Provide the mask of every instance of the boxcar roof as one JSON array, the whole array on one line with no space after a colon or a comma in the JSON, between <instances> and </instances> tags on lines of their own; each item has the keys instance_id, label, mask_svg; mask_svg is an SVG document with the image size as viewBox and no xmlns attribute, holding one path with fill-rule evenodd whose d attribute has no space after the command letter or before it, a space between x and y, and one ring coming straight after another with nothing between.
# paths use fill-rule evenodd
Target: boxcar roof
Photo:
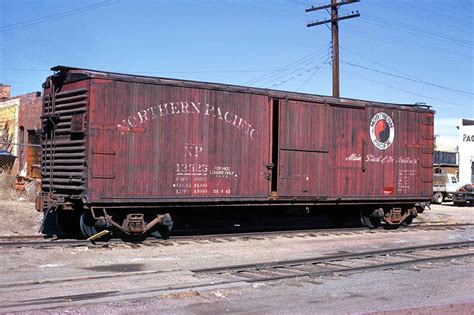
<instances>
[{"instance_id":1,"label":"boxcar roof","mask_svg":"<svg viewBox=\"0 0 474 315\"><path fill-rule=\"evenodd\" d=\"M348 107L365 107L369 106L386 107L397 107L397 109L401 109L426 112L435 112L429 108L431 107L424 104L401 104L380 102L347 98L337 98L329 96L270 89L243 86L227 84L198 81L177 79L129 74L117 73L58 65L50 69L64 75L65 82L76 81L91 78L96 78L121 81L174 86L179 86L193 88L225 91L267 95L274 98L316 102L323 103L335 106ZM48 79L43 85L43 87L48 87ZM58 74L52 75L57 76Z\"/></svg>"}]
</instances>

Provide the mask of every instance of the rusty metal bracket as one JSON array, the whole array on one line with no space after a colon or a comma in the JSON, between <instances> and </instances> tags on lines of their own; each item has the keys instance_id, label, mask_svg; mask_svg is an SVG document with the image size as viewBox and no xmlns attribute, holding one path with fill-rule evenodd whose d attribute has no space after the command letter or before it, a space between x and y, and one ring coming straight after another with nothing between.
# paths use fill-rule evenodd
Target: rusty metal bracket
<instances>
[{"instance_id":1,"label":"rusty metal bracket","mask_svg":"<svg viewBox=\"0 0 474 315\"><path fill-rule=\"evenodd\" d=\"M112 216L108 214L105 208L96 208L92 207L91 210L92 217L97 220L103 220L107 226L112 226L118 229L124 233L128 235L141 235L145 234L158 224L165 226L172 226L173 222L169 213L161 214L157 214L155 219L147 223L144 219L144 215L141 213L134 213L128 214L124 221L120 225L118 222L114 221ZM98 212L101 211L102 213Z\"/></svg>"},{"instance_id":2,"label":"rusty metal bracket","mask_svg":"<svg viewBox=\"0 0 474 315\"><path fill-rule=\"evenodd\" d=\"M385 214L384 219L384 221L392 225L396 224L400 224L402 221L402 213L401 215L402 209L400 208L392 208Z\"/></svg>"},{"instance_id":3,"label":"rusty metal bracket","mask_svg":"<svg viewBox=\"0 0 474 315\"><path fill-rule=\"evenodd\" d=\"M53 208L57 208L61 205L65 205L65 197L61 195L55 195L51 193L47 193L47 194L40 195L36 197L35 202L35 206L38 211L42 211L45 208L49 208L47 209ZM39 206L41 202L42 206Z\"/></svg>"},{"instance_id":4,"label":"rusty metal bracket","mask_svg":"<svg viewBox=\"0 0 474 315\"><path fill-rule=\"evenodd\" d=\"M417 212L416 208L411 208L407 210L403 215L402 213L402 209L400 208L392 208L384 215L383 219L386 223L392 225L396 225L400 224L408 218L410 217L414 218L417 216Z\"/></svg>"},{"instance_id":5,"label":"rusty metal bracket","mask_svg":"<svg viewBox=\"0 0 474 315\"><path fill-rule=\"evenodd\" d=\"M130 234L143 234L144 232L145 221L144 220L144 215L141 213L133 213L127 215L122 224L123 228L128 230Z\"/></svg>"}]
</instances>

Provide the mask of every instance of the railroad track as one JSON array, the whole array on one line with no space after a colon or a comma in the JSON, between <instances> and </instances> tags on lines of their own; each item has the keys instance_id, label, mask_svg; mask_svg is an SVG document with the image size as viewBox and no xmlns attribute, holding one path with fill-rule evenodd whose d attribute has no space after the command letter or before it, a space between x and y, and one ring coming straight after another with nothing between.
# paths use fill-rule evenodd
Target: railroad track
<instances>
[{"instance_id":1,"label":"railroad track","mask_svg":"<svg viewBox=\"0 0 474 315\"><path fill-rule=\"evenodd\" d=\"M326 236L337 236L363 234L384 233L402 233L415 230L429 231L438 230L448 230L463 229L474 224L432 224L418 223L406 227L402 227L396 230L391 230L377 229L371 230L364 227L358 228L343 228L294 230L253 232L224 233L216 234L184 235L177 235L167 240L154 239L150 237L144 241L138 242L126 242L119 239L112 239L107 242L98 241L93 243L87 240L50 238L46 240L42 235L14 236L0 236L0 248L32 247L89 246L113 246L119 244L133 244L137 246L170 246L193 242L197 243L204 242L231 242L243 240L261 240L274 237L301 238L306 238Z\"/></svg>"},{"instance_id":2,"label":"railroad track","mask_svg":"<svg viewBox=\"0 0 474 315\"><path fill-rule=\"evenodd\" d=\"M428 263L462 263L472 259L474 252L473 247L474 241L459 242L425 245L355 253L349 253L289 260L214 267L209 268L181 271L185 275L191 276L193 280L187 283L169 284L159 287L143 287L131 289L121 289L119 277L141 283L140 279L151 279L153 283L160 283L160 277L167 276L176 276L180 271L164 272L157 270L93 276L78 278L57 279L48 281L0 284L1 292L32 292L47 287L49 292L58 292L62 284L69 283L74 288L81 286L92 286L93 282L110 280L119 285L117 289L68 295L51 295L37 299L25 299L23 294L13 295L19 298L12 302L0 302L0 312L17 312L78 306L94 303L103 303L121 301L128 299L140 299L189 292L189 290L204 291L245 287L257 282L262 283L297 279L301 281L312 282L315 277L320 281L328 276L380 270L393 269L416 265L418 270Z\"/></svg>"},{"instance_id":3,"label":"railroad track","mask_svg":"<svg viewBox=\"0 0 474 315\"><path fill-rule=\"evenodd\" d=\"M307 258L274 262L268 262L257 264L247 264L191 270L197 274L228 274L245 278L250 282L262 282L293 278L322 276L337 273L343 273L376 269L388 269L409 264L416 264L444 260L458 259L473 256L474 252L468 252L474 243L474 241L459 242L425 245L364 252L360 253L350 253L318 257ZM447 255L446 256L446 252L451 252ZM393 261L395 257L397 261Z\"/></svg>"}]
</instances>

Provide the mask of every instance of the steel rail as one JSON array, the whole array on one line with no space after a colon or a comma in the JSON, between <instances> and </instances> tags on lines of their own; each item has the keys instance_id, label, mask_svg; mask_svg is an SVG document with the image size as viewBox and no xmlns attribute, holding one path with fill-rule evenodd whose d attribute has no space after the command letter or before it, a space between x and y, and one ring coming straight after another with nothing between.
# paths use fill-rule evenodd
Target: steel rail
<instances>
[{"instance_id":1,"label":"steel rail","mask_svg":"<svg viewBox=\"0 0 474 315\"><path fill-rule=\"evenodd\" d=\"M251 278L215 281L204 280L200 282L151 288L94 292L83 294L56 296L38 299L20 301L8 304L0 304L0 309L6 312L29 311L49 308L69 307L99 302L103 303L117 301L125 299L135 299L151 297L162 294L185 292L189 290L203 291L226 287L226 288L241 287L251 283L260 282L265 282L307 277L326 276L326 275L385 269L415 264L437 261L442 261L465 258L474 256L472 252L466 253L417 258L394 256L386 256L390 258L406 258L402 261L377 263L369 262L355 267L336 265L325 265L331 269L308 271L296 270L296 274L272 275L256 275ZM356 258L363 258L398 253L414 253L418 251L435 250L448 250L469 248L473 245L474 241L457 242L408 247L349 254L345 254L322 257L257 264L239 265L214 268L190 270L196 274L210 275L219 269L226 272L241 271L244 267L248 270L268 270L272 268L300 266L302 262L309 262L335 261L342 262ZM72 280L64 279L45 283L30 283L30 285L37 284L50 284L66 282ZM72 279L77 281L82 280L101 279L105 276L98 276L81 279ZM132 275L149 275L150 272L139 272ZM120 276L126 277L131 275L127 273ZM116 278L117 274L109 277Z\"/></svg>"},{"instance_id":2,"label":"steel rail","mask_svg":"<svg viewBox=\"0 0 474 315\"><path fill-rule=\"evenodd\" d=\"M377 229L368 229L364 227L348 228L329 228L278 230L273 231L235 232L233 233L225 232L217 234L177 235L167 240L149 238L143 241L133 242L135 241L124 241L120 239L112 239L107 242L99 240L95 242L91 242L86 240L53 238L49 239L36 235L18 236L0 236L0 248L15 247L42 247L71 246L89 246L111 244L111 245L120 244L159 245L169 246L184 241L211 241L219 239L240 238L258 239L260 237L280 236L285 237L292 237L292 235L304 237L309 236L316 236L328 234L332 236L347 235L361 233L392 233L405 232L418 229L423 230L429 229L432 230L443 230L453 228L462 228L474 225L472 224L427 224L419 223L393 230ZM215 230L195 230L201 233L208 231L213 232Z\"/></svg>"},{"instance_id":3,"label":"steel rail","mask_svg":"<svg viewBox=\"0 0 474 315\"><path fill-rule=\"evenodd\" d=\"M464 241L462 242L456 242L415 246L357 253L349 253L289 260L270 262L256 263L236 265L209 268L193 269L188 271L197 274L217 274L250 270L256 270L274 268L298 266L305 264L314 264L335 261L339 261L385 255L418 251L422 250L445 249L450 249L454 248L467 247L474 244L474 241ZM0 288L7 288L25 286L29 286L53 284L70 282L102 279L120 277L126 277L159 274L166 274L174 271L152 270L141 271L90 276L71 278L44 280L25 282L0 284ZM474 255L474 253L469 253L467 256Z\"/></svg>"},{"instance_id":4,"label":"steel rail","mask_svg":"<svg viewBox=\"0 0 474 315\"><path fill-rule=\"evenodd\" d=\"M349 253L319 257L314 257L290 260L271 262L266 262L258 264L247 264L217 267L189 270L195 273L218 274L230 272L236 272L248 270L255 270L272 268L289 267L306 264L315 264L343 260L358 259L386 255L424 250L428 250L465 247L469 247L474 244L474 241L463 241L461 242L456 242L415 246L400 248L387 249L357 253ZM467 256L474 255L474 253L469 253Z\"/></svg>"}]
</instances>

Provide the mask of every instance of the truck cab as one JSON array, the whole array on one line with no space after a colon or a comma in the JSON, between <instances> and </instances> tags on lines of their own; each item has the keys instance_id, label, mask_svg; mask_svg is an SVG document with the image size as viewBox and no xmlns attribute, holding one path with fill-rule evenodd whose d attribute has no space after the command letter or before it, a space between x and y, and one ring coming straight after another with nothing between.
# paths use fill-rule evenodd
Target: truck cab
<instances>
[{"instance_id":1,"label":"truck cab","mask_svg":"<svg viewBox=\"0 0 474 315\"><path fill-rule=\"evenodd\" d=\"M433 173L433 192L432 203L440 204L446 200L452 200L454 193L459 189L461 185L460 185L456 175L449 173Z\"/></svg>"}]
</instances>

